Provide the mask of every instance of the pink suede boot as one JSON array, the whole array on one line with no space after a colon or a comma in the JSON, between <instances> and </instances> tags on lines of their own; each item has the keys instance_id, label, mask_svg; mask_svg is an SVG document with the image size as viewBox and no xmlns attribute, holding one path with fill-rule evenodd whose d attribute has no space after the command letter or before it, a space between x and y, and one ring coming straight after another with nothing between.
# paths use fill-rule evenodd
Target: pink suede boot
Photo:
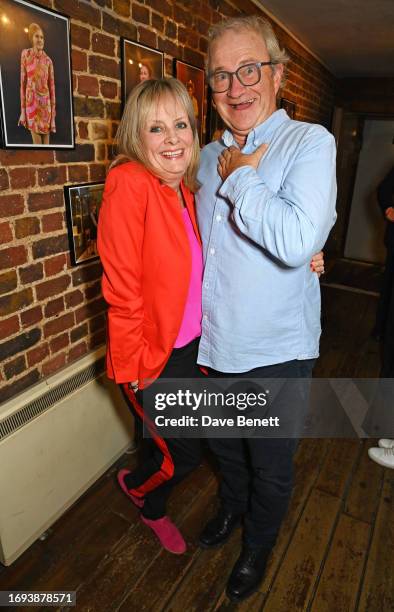
<instances>
[{"instance_id":1,"label":"pink suede boot","mask_svg":"<svg viewBox=\"0 0 394 612\"><path fill-rule=\"evenodd\" d=\"M164 548L170 552L176 554L183 554L186 550L186 544L179 530L170 519L166 516L156 520L150 520L141 515L141 518L144 523L153 530Z\"/></svg>"},{"instance_id":2,"label":"pink suede boot","mask_svg":"<svg viewBox=\"0 0 394 612\"><path fill-rule=\"evenodd\" d=\"M117 477L118 482L121 488L127 496L138 508L142 508L144 504L144 499L131 494L128 489L124 481L125 476L131 473L130 470L124 469L123 469L118 472Z\"/></svg>"}]
</instances>

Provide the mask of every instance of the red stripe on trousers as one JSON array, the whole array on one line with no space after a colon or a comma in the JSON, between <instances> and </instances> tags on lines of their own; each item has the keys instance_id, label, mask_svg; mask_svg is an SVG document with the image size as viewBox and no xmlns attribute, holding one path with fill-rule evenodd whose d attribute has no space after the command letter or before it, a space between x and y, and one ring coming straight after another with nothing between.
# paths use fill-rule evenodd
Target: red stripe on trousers
<instances>
[{"instance_id":1,"label":"red stripe on trousers","mask_svg":"<svg viewBox=\"0 0 394 612\"><path fill-rule=\"evenodd\" d=\"M137 400L134 392L129 389L128 384L124 383L124 389L135 410L140 417L147 425L150 433L156 445L163 454L163 461L158 472L156 472L137 488L129 490L131 494L137 497L143 497L172 477L174 473L174 463L167 445L164 439L158 435L155 426L150 419L147 418L141 406Z\"/></svg>"}]
</instances>

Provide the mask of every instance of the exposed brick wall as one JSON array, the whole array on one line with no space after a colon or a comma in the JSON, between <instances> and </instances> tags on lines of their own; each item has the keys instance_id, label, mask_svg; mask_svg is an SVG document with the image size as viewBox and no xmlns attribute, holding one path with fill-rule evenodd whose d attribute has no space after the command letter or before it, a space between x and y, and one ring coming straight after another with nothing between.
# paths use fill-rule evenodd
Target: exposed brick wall
<instances>
[{"instance_id":1,"label":"exposed brick wall","mask_svg":"<svg viewBox=\"0 0 394 612\"><path fill-rule=\"evenodd\" d=\"M39 3L71 16L72 55L76 145L74 151L0 151L0 370L1 400L5 400L85 354L105 341L105 305L100 293L100 264L95 261L74 269L70 263L62 185L104 180L121 109L120 92L120 35L158 48L165 53L165 72L170 76L174 56L203 68L207 46L207 32L210 25L225 16L258 12L250 0L193 0L178 2L171 0L146 0L145 4L127 0L43 0ZM285 32L275 28L293 60L284 96L297 103L297 119L329 124L332 109L334 78Z\"/></svg>"}]
</instances>

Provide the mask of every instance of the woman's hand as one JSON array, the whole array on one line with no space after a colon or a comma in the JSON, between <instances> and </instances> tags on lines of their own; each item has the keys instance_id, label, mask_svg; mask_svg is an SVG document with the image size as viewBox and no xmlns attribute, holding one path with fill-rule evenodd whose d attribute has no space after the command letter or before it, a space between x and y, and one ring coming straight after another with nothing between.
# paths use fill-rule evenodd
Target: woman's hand
<instances>
[{"instance_id":1,"label":"woman's hand","mask_svg":"<svg viewBox=\"0 0 394 612\"><path fill-rule=\"evenodd\" d=\"M317 273L319 278L325 272L324 263L324 255L323 251L320 251L312 257L310 267L312 271Z\"/></svg>"},{"instance_id":2,"label":"woman's hand","mask_svg":"<svg viewBox=\"0 0 394 612\"><path fill-rule=\"evenodd\" d=\"M27 127L26 124L26 116L25 112L21 112L20 117L18 123L18 125L23 125L21 126Z\"/></svg>"},{"instance_id":3,"label":"woman's hand","mask_svg":"<svg viewBox=\"0 0 394 612\"><path fill-rule=\"evenodd\" d=\"M134 380L136 381L130 382L129 381L128 386L129 390L131 390L135 393L137 392L139 388L138 385L139 381L138 380Z\"/></svg>"}]
</instances>

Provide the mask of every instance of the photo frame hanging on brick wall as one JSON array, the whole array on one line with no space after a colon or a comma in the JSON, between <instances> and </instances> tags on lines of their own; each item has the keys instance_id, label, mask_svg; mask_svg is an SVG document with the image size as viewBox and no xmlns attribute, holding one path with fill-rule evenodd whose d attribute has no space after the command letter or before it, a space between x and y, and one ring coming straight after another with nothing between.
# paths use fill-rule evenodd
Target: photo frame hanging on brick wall
<instances>
[{"instance_id":1,"label":"photo frame hanging on brick wall","mask_svg":"<svg viewBox=\"0 0 394 612\"><path fill-rule=\"evenodd\" d=\"M73 149L75 145L72 90L72 75L70 51L70 21L68 16L25 0L0 0L0 87L1 109L1 135L3 148L48 149Z\"/></svg>"},{"instance_id":2,"label":"photo frame hanging on brick wall","mask_svg":"<svg viewBox=\"0 0 394 612\"><path fill-rule=\"evenodd\" d=\"M99 214L101 206L104 187L104 183L88 183L79 185L65 186L64 189L66 208L67 226L70 246L71 262L75 266L86 262L98 258L97 243L97 230Z\"/></svg>"},{"instance_id":3,"label":"photo frame hanging on brick wall","mask_svg":"<svg viewBox=\"0 0 394 612\"><path fill-rule=\"evenodd\" d=\"M287 99L282 97L280 101L280 107L284 109L287 113L290 119L295 119L296 107L296 103Z\"/></svg>"},{"instance_id":4,"label":"photo frame hanging on brick wall","mask_svg":"<svg viewBox=\"0 0 394 612\"><path fill-rule=\"evenodd\" d=\"M121 44L122 82L122 100L124 105L131 90L140 82L152 78L162 78L164 73L164 54L159 51L131 40L121 37Z\"/></svg>"},{"instance_id":5,"label":"photo frame hanging on brick wall","mask_svg":"<svg viewBox=\"0 0 394 612\"><path fill-rule=\"evenodd\" d=\"M192 65L177 59L174 59L174 76L178 79L185 85L193 104L194 113L196 118L198 132L201 147L203 145L204 129L204 113L205 91L205 77L204 70Z\"/></svg>"}]
</instances>

